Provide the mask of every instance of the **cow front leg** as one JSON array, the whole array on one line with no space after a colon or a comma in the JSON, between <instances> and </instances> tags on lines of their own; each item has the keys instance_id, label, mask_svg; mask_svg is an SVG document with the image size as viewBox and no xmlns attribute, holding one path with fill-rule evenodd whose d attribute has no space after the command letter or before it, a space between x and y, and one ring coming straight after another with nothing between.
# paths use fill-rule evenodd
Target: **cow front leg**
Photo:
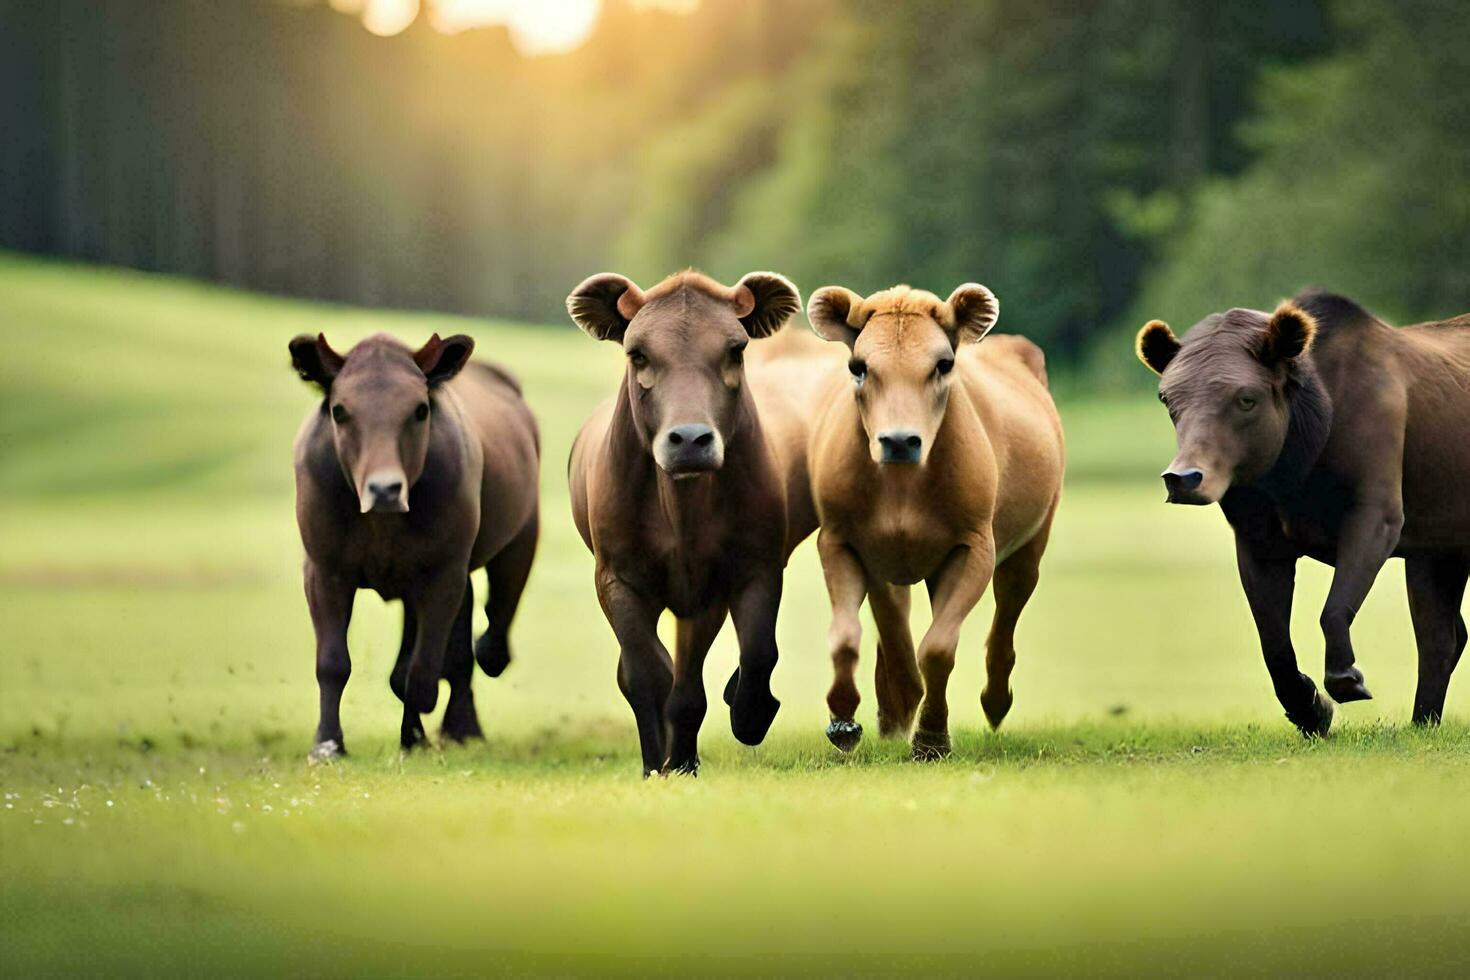
<instances>
[{"instance_id":1,"label":"cow front leg","mask_svg":"<svg viewBox=\"0 0 1470 980\"><path fill-rule=\"evenodd\" d=\"M440 679L443 675L446 650L464 600L468 573L466 564L456 564L432 575L404 600L413 603L417 632L405 682L404 719L401 734L402 747L409 750L421 740L422 728L419 716L433 711L437 703Z\"/></svg>"},{"instance_id":2,"label":"cow front leg","mask_svg":"<svg viewBox=\"0 0 1470 980\"><path fill-rule=\"evenodd\" d=\"M347 642L347 631L353 609L355 590L352 584L308 560L304 568L304 585L315 636L316 658L316 676L319 689L319 721L309 758L313 761L322 761L346 752L340 720L340 701L351 672L351 665Z\"/></svg>"},{"instance_id":3,"label":"cow front leg","mask_svg":"<svg viewBox=\"0 0 1470 980\"><path fill-rule=\"evenodd\" d=\"M863 729L854 717L861 698L856 683L856 670L859 662L861 635L860 610L866 594L865 572L858 557L835 532L823 527L818 536L818 548L831 607L831 622L827 636L833 671L833 681L827 696L830 719L826 734L833 745L843 752L851 752L861 740Z\"/></svg>"},{"instance_id":4,"label":"cow front leg","mask_svg":"<svg viewBox=\"0 0 1470 980\"><path fill-rule=\"evenodd\" d=\"M775 630L782 589L782 569L778 567L759 574L736 594L731 604L731 614L740 648L738 680L731 704L731 731L741 743L754 746L762 742L781 706L770 690L770 679L778 658Z\"/></svg>"},{"instance_id":5,"label":"cow front leg","mask_svg":"<svg viewBox=\"0 0 1470 980\"><path fill-rule=\"evenodd\" d=\"M913 758L921 761L945 757L952 751L948 729L947 683L953 668L960 631L965 619L985 592L994 571L995 555L993 540L987 533L953 550L930 581L934 619L919 646L918 665L925 686L911 743Z\"/></svg>"},{"instance_id":6,"label":"cow front leg","mask_svg":"<svg viewBox=\"0 0 1470 980\"><path fill-rule=\"evenodd\" d=\"M1402 504L1395 498L1385 503L1364 502L1357 505L1344 521L1340 534L1333 579L1320 621L1325 641L1325 669L1324 686L1330 696L1339 703L1371 699L1360 671L1356 666L1350 633L1351 626L1380 569L1397 545L1403 523Z\"/></svg>"},{"instance_id":7,"label":"cow front leg","mask_svg":"<svg viewBox=\"0 0 1470 980\"><path fill-rule=\"evenodd\" d=\"M664 710L672 688L673 672L672 660L657 634L657 622L663 608L639 594L609 570L599 567L596 576L597 594L605 615L619 643L618 684L634 713L642 758L642 770L645 776L660 772L666 759Z\"/></svg>"},{"instance_id":8,"label":"cow front leg","mask_svg":"<svg viewBox=\"0 0 1470 980\"><path fill-rule=\"evenodd\" d=\"M1260 548L1238 533L1236 539L1238 571L1257 629L1262 652L1276 695L1288 718L1305 736L1326 736L1333 718L1333 709L1318 691L1312 679L1299 670L1290 634L1290 623L1294 592L1295 557Z\"/></svg>"},{"instance_id":9,"label":"cow front leg","mask_svg":"<svg viewBox=\"0 0 1470 980\"><path fill-rule=\"evenodd\" d=\"M698 735L708 706L702 671L707 654L726 619L727 609L724 604L719 604L699 615L691 618L680 618L677 623L673 683L664 711L668 729L668 755L663 768L664 773L697 774L699 766Z\"/></svg>"}]
</instances>

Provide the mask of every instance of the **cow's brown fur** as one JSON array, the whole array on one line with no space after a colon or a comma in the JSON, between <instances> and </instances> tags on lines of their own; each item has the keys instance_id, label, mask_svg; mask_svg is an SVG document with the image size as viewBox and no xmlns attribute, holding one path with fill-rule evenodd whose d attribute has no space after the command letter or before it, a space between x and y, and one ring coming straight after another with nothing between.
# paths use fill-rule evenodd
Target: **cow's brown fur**
<instances>
[{"instance_id":1,"label":"cow's brown fur","mask_svg":"<svg viewBox=\"0 0 1470 980\"><path fill-rule=\"evenodd\" d=\"M390 684L405 705L400 742L408 749L424 739L420 715L435 708L441 676L451 684L442 733L455 741L481 735L470 684L475 660L493 677L509 663L508 633L537 544L539 443L536 424L515 380L498 367L470 361L471 337L432 338L417 352L381 333L356 345L344 358L331 349L324 337L297 336L289 345L297 372L320 388L324 397L305 419L296 441L297 519L306 554L303 578L316 637L317 673L321 702L313 759L345 751L338 707L351 668L346 636L356 590L366 587L404 603L404 635ZM472 648L470 572L483 567L489 577L488 630Z\"/></svg>"},{"instance_id":2,"label":"cow's brown fur","mask_svg":"<svg viewBox=\"0 0 1470 980\"><path fill-rule=\"evenodd\" d=\"M831 364L796 341L780 339L762 342L787 356L743 355L747 341L770 336L800 307L791 283L770 273L751 273L732 288L690 271L671 277L645 292L620 275L604 274L585 280L567 299L572 318L592 336L622 344L629 357L618 393L589 417L574 443L568 470L575 525L595 558L597 594L620 646L618 681L637 721L644 771L698 771L697 735L706 710L702 663L728 612L734 621L741 661L725 690L734 735L747 745L761 742L779 706L768 685L777 657L775 626L785 561L797 543L815 529L815 514L807 487L802 399L793 393L793 378ZM657 634L658 619L666 608L678 618L676 652L672 661Z\"/></svg>"},{"instance_id":3,"label":"cow's brown fur","mask_svg":"<svg viewBox=\"0 0 1470 980\"><path fill-rule=\"evenodd\" d=\"M1239 569L1277 695L1291 720L1306 734L1326 734L1333 710L1298 667L1288 631L1296 561L1305 555L1336 567L1321 621L1325 642L1325 689L1338 702L1369 698L1356 664L1349 629L1382 564L1392 556L1405 558L1411 611L1419 649L1419 682L1412 715L1417 724L1439 720L1450 675L1467 642L1461 607L1470 563L1470 418L1470 316L1394 329L1345 297L1309 290L1270 314L1239 308L1205 318L1179 342L1162 321L1152 321L1141 330L1136 348L1142 361L1161 375L1160 394L1175 422L1180 452L1164 475L1173 501L1220 504L1235 533Z\"/></svg>"},{"instance_id":4,"label":"cow's brown fur","mask_svg":"<svg viewBox=\"0 0 1470 980\"><path fill-rule=\"evenodd\" d=\"M948 300L902 286L863 299L837 286L814 293L807 312L816 332L851 348L851 374L828 383L823 411L814 422L810 446L813 492L821 522L818 545L833 609L830 643L836 678L827 700L832 718L827 734L839 748L851 749L862 735L853 715L860 699L854 679L860 641L859 611L866 597L879 634L876 680L880 734L903 737L919 712L912 745L917 759L949 752L947 687L962 623L994 578L997 608L987 644L987 683L981 705L991 725L999 725L1013 702L1008 680L1014 661L1014 628L1033 590L1059 497L1063 471L1063 437L1038 347L1017 336L985 337L998 316L998 304L988 290L972 284L958 288ZM910 585L927 582L934 620L915 651L908 621Z\"/></svg>"}]
</instances>

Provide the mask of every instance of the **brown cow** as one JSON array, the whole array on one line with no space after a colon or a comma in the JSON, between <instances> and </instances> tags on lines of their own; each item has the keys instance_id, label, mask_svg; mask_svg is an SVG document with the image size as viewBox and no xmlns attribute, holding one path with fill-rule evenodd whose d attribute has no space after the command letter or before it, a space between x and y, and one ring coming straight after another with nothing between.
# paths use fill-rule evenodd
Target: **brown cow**
<instances>
[{"instance_id":1,"label":"brown cow","mask_svg":"<svg viewBox=\"0 0 1470 980\"><path fill-rule=\"evenodd\" d=\"M1412 716L1415 723L1435 723L1441 715L1451 673L1467 642L1460 605L1470 570L1470 463L1470 316L1394 330L1345 297L1309 290L1270 313L1237 308L1205 318L1180 341L1161 320L1144 325L1135 344L1140 361L1161 375L1160 396L1175 424L1179 453L1163 474L1170 503L1219 504L1235 534L1238 567L1276 693L1289 718L1305 735L1327 734L1334 710L1298 666L1289 631L1296 561L1306 555L1336 568L1320 621L1326 644L1324 688L1339 703L1369 698L1351 646L1350 627L1382 564L1391 556L1405 557L1410 607L1419 649L1419 679Z\"/></svg>"},{"instance_id":2,"label":"brown cow","mask_svg":"<svg viewBox=\"0 0 1470 980\"><path fill-rule=\"evenodd\" d=\"M339 716L340 699L351 669L346 637L356 590L363 587L404 602L403 639L389 684L404 704L400 743L407 750L425 739L420 715L435 708L441 676L451 684L441 734L455 741L481 736L471 688L474 660L492 677L509 664L508 631L529 572L538 537L538 428L515 380L496 366L468 361L475 342L467 336L433 337L417 352L381 333L356 345L344 358L321 337L299 336L289 343L295 369L325 395L307 417L296 439L297 519L306 554L303 578L315 633L320 716L312 759L324 759L345 751ZM469 574L484 566L489 577L488 630L471 649L472 592Z\"/></svg>"},{"instance_id":3,"label":"brown cow","mask_svg":"<svg viewBox=\"0 0 1470 980\"><path fill-rule=\"evenodd\" d=\"M818 544L832 606L830 645L836 678L827 699L832 719L827 736L841 750L853 749L863 732L853 717L860 698L854 680L860 642L859 610L866 595L879 633L876 679L880 735L902 738L919 712L912 744L915 759L949 754L947 688L962 623L994 577L996 609L987 644L987 683L980 700L989 724L998 727L1013 702L1008 680L1014 663L1014 628L1033 591L1059 497L1063 471L1063 431L1048 389L1042 352L1025 338L998 336L980 344L998 318L998 302L986 287L967 283L943 302L931 293L899 286L864 299L842 287L826 287L812 296L807 314L818 335L851 348L850 376L829 386L826 408L813 425L810 453L814 495L821 521ZM934 618L915 655L909 624L909 585L926 581Z\"/></svg>"},{"instance_id":4,"label":"brown cow","mask_svg":"<svg viewBox=\"0 0 1470 980\"><path fill-rule=\"evenodd\" d=\"M568 470L576 528L595 557L597 594L621 649L617 680L636 717L644 772L697 772L697 736L706 708L701 664L729 612L740 644L739 666L725 689L733 733L745 744L761 743L779 707L768 683L777 659L775 627L786 558L816 526L805 478L805 434L797 400L745 370L744 352L749 340L768 337L801 308L797 291L786 279L771 273L750 273L732 288L690 271L670 277L646 292L619 274L596 275L581 283L566 301L573 320L592 337L621 344L628 356L619 392L592 414L574 442ZM672 662L656 631L665 608L677 616L676 651Z\"/></svg>"}]
</instances>

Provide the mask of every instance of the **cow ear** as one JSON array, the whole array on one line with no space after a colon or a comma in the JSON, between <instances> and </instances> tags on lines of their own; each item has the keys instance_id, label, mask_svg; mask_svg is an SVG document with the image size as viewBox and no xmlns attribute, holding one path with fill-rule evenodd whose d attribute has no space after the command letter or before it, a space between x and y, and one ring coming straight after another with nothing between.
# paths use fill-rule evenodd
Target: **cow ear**
<instances>
[{"instance_id":1,"label":"cow ear","mask_svg":"<svg viewBox=\"0 0 1470 980\"><path fill-rule=\"evenodd\" d=\"M307 334L298 335L289 342L289 348L294 368L302 379L320 387L324 392L328 390L344 363L344 358L332 349L321 333L313 337Z\"/></svg>"},{"instance_id":2,"label":"cow ear","mask_svg":"<svg viewBox=\"0 0 1470 980\"><path fill-rule=\"evenodd\" d=\"M1180 349L1180 343L1168 325L1163 321L1155 319L1145 324L1138 333L1135 344L1135 353L1140 361L1157 374L1161 375Z\"/></svg>"},{"instance_id":3,"label":"cow ear","mask_svg":"<svg viewBox=\"0 0 1470 980\"><path fill-rule=\"evenodd\" d=\"M643 291L625 276L611 273L602 273L588 278L578 285L567 298L566 303L569 314L577 325L595 339L621 343L627 327L644 303Z\"/></svg>"},{"instance_id":4,"label":"cow ear","mask_svg":"<svg viewBox=\"0 0 1470 980\"><path fill-rule=\"evenodd\" d=\"M736 314L749 335L755 340L772 335L787 323L801 308L799 292L789 280L778 274L770 272L752 272L743 277L734 288Z\"/></svg>"},{"instance_id":5,"label":"cow ear","mask_svg":"<svg viewBox=\"0 0 1470 980\"><path fill-rule=\"evenodd\" d=\"M1305 353L1310 349L1317 327L1314 317L1287 300L1279 305L1267 323L1261 346L1261 360L1269 365L1291 361Z\"/></svg>"},{"instance_id":6,"label":"cow ear","mask_svg":"<svg viewBox=\"0 0 1470 980\"><path fill-rule=\"evenodd\" d=\"M862 298L852 291L840 286L826 286L812 294L807 307L807 316L814 332L825 340L842 342L851 349L870 315Z\"/></svg>"},{"instance_id":7,"label":"cow ear","mask_svg":"<svg viewBox=\"0 0 1470 980\"><path fill-rule=\"evenodd\" d=\"M474 348L474 339L465 335L454 335L441 340L436 332L423 347L413 355L415 362L423 373L431 387L444 383L458 374L468 361Z\"/></svg>"},{"instance_id":8,"label":"cow ear","mask_svg":"<svg viewBox=\"0 0 1470 980\"><path fill-rule=\"evenodd\" d=\"M967 283L955 289L946 302L953 316L953 324L946 327L956 348L961 344L978 342L995 326L999 313L999 302L991 290L977 283Z\"/></svg>"}]
</instances>

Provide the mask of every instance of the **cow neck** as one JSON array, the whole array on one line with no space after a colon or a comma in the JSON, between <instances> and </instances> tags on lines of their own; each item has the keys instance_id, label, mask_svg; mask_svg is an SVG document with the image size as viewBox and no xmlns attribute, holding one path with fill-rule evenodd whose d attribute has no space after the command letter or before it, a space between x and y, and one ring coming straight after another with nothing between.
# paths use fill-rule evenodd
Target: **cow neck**
<instances>
[{"instance_id":1,"label":"cow neck","mask_svg":"<svg viewBox=\"0 0 1470 980\"><path fill-rule=\"evenodd\" d=\"M1318 461L1325 446L1332 427L1333 407L1331 398L1321 379L1310 354L1304 354L1292 368L1287 380L1285 391L1289 410L1288 427L1282 449L1271 469L1254 486L1275 501L1282 502L1297 493Z\"/></svg>"}]
</instances>

